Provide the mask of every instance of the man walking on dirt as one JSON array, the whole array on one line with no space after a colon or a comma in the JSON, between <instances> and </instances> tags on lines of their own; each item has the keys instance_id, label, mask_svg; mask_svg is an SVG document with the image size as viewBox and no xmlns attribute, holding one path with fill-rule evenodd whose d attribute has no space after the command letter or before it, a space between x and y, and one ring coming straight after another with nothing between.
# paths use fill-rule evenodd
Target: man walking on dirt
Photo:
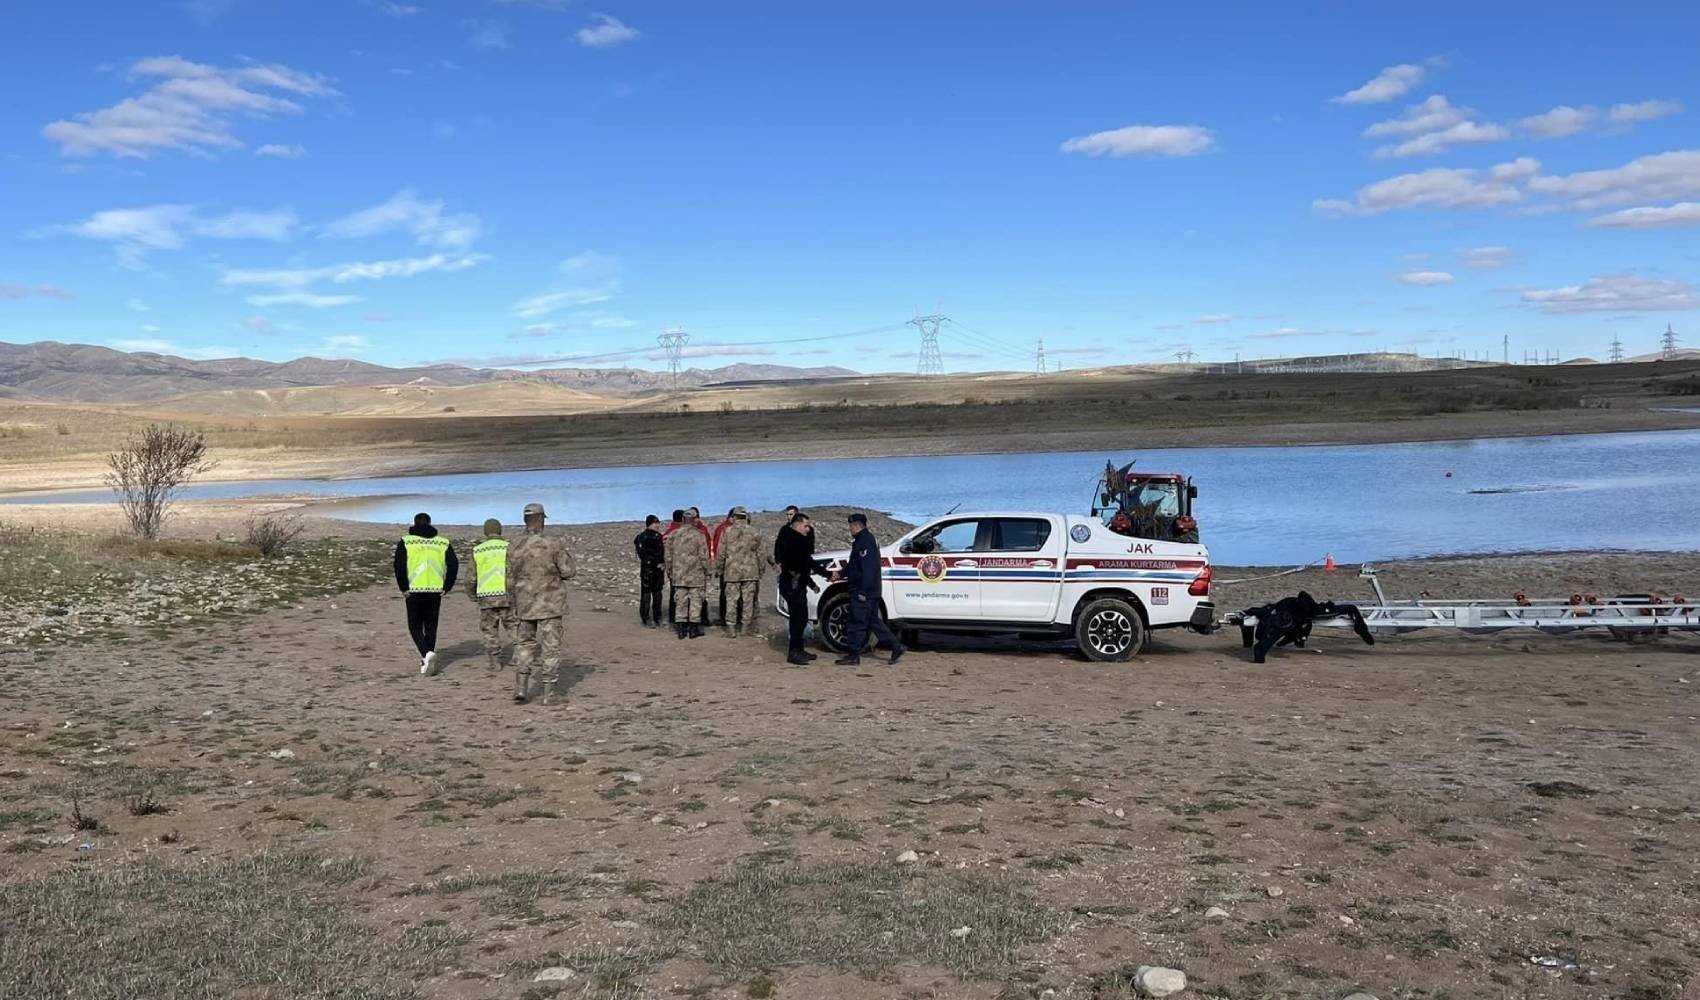
<instances>
[{"instance_id":1,"label":"man walking on dirt","mask_svg":"<svg viewBox=\"0 0 1700 1000\"><path fill-rule=\"evenodd\" d=\"M696 508L685 509L682 527L669 537L666 544L666 568L668 578L677 598L677 618L675 628L678 639L703 637L701 624L706 608L706 589L709 567L708 534L696 519Z\"/></svg>"},{"instance_id":2,"label":"man walking on dirt","mask_svg":"<svg viewBox=\"0 0 1700 1000\"><path fill-rule=\"evenodd\" d=\"M846 655L835 661L838 666L858 666L870 627L877 638L885 642L891 650L889 663L896 664L906 650L886 623L881 612L881 557L877 539L867 527L867 520L864 514L857 512L849 515L848 521L852 536L851 552L841 574L847 583L850 598L848 626L846 630Z\"/></svg>"},{"instance_id":3,"label":"man walking on dirt","mask_svg":"<svg viewBox=\"0 0 1700 1000\"><path fill-rule=\"evenodd\" d=\"M396 545L393 560L395 579L406 600L408 630L421 658L420 673L433 676L437 670L435 649L442 594L453 588L458 572L458 560L451 544L432 527L430 515L422 512L415 516L412 528Z\"/></svg>"},{"instance_id":4,"label":"man walking on dirt","mask_svg":"<svg viewBox=\"0 0 1700 1000\"><path fill-rule=\"evenodd\" d=\"M513 597L508 584L507 571L509 543L502 537L502 525L498 519L486 519L483 526L484 538L473 550L474 576L469 591L479 610L479 631L487 659L492 670L500 671L501 632L505 627L510 644L516 640L517 626L513 611Z\"/></svg>"},{"instance_id":5,"label":"man walking on dirt","mask_svg":"<svg viewBox=\"0 0 1700 1000\"><path fill-rule=\"evenodd\" d=\"M808 622L808 591L818 589L812 577L827 575L820 562L814 558L815 541L810 518L799 510L779 535L775 547L775 560L780 568L780 593L786 604L789 628L788 664L805 667L817 657L804 648L804 635Z\"/></svg>"},{"instance_id":6,"label":"man walking on dirt","mask_svg":"<svg viewBox=\"0 0 1700 1000\"><path fill-rule=\"evenodd\" d=\"M661 593L665 586L665 542L659 527L659 518L652 514L646 518L645 527L634 539L634 547L639 564L640 586L640 619L645 627L658 628L661 623Z\"/></svg>"},{"instance_id":7,"label":"man walking on dirt","mask_svg":"<svg viewBox=\"0 0 1700 1000\"><path fill-rule=\"evenodd\" d=\"M563 539L545 534L545 511L541 504L531 503L524 507L525 533L510 546L508 560L517 629L515 657L515 703L524 703L529 696L531 675L541 647L543 666L543 702L550 704L558 679L564 615L567 609L565 582L576 575L573 559Z\"/></svg>"},{"instance_id":8,"label":"man walking on dirt","mask_svg":"<svg viewBox=\"0 0 1700 1000\"><path fill-rule=\"evenodd\" d=\"M756 634L759 615L758 588L761 575L762 541L750 525L748 511L742 507L733 507L725 531L721 533L715 556L716 569L723 583L722 627L727 638L736 638L741 633Z\"/></svg>"}]
</instances>

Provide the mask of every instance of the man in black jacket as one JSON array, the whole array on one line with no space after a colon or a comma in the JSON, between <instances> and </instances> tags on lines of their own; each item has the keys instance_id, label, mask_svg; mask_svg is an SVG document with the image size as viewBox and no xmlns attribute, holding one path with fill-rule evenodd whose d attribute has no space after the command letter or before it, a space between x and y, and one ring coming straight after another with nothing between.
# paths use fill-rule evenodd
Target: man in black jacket
<instances>
[{"instance_id":1,"label":"man in black jacket","mask_svg":"<svg viewBox=\"0 0 1700 1000\"><path fill-rule=\"evenodd\" d=\"M661 593L665 585L665 543L659 527L659 518L652 514L647 517L644 530L637 535L634 542L640 573L640 618L646 627L660 628L661 620Z\"/></svg>"},{"instance_id":2,"label":"man in black jacket","mask_svg":"<svg viewBox=\"0 0 1700 1000\"><path fill-rule=\"evenodd\" d=\"M858 666L869 629L891 649L889 663L896 664L906 650L886 623L880 609L882 582L880 549L876 538L868 528L866 516L858 511L848 517L852 538L851 552L841 575L847 581L850 599L849 614L850 619L846 634L847 654L834 662L840 666Z\"/></svg>"},{"instance_id":3,"label":"man in black jacket","mask_svg":"<svg viewBox=\"0 0 1700 1000\"><path fill-rule=\"evenodd\" d=\"M395 579L406 600L408 630L421 657L420 673L433 676L437 670L435 649L442 594L453 590L458 571L458 561L452 545L445 539L439 538L428 513L416 514L410 531L396 545L393 560Z\"/></svg>"},{"instance_id":4,"label":"man in black jacket","mask_svg":"<svg viewBox=\"0 0 1700 1000\"><path fill-rule=\"evenodd\" d=\"M808 515L797 511L776 539L774 557L780 569L779 591L786 604L789 626L789 646L787 663L798 666L806 666L817 657L804 648L804 632L808 623L808 591L819 590L812 577L828 575L822 563L814 558L815 541Z\"/></svg>"}]
</instances>

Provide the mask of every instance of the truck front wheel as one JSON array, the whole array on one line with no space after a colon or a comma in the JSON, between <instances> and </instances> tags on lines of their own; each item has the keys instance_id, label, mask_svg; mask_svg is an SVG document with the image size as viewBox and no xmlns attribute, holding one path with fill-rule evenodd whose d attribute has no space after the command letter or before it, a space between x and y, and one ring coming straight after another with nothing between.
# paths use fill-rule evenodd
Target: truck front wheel
<instances>
[{"instance_id":1,"label":"truck front wheel","mask_svg":"<svg viewBox=\"0 0 1700 1000\"><path fill-rule=\"evenodd\" d=\"M1144 623L1137 610L1128 602L1119 598L1099 598L1088 603L1077 616L1075 631L1078 647L1089 660L1104 662L1124 662L1133 658L1142 649L1145 638Z\"/></svg>"},{"instance_id":2,"label":"truck front wheel","mask_svg":"<svg viewBox=\"0 0 1700 1000\"><path fill-rule=\"evenodd\" d=\"M840 590L821 601L818 607L817 634L824 645L833 652L842 653L849 651L846 636L850 623L850 595L846 590ZM863 652L872 644L866 643ZM873 638L870 630L869 639Z\"/></svg>"}]
</instances>

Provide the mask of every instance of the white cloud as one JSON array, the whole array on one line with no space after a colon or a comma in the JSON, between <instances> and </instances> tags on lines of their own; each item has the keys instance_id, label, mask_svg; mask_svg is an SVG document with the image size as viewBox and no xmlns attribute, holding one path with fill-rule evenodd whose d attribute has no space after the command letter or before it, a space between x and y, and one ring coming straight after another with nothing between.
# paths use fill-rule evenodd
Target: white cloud
<instances>
[{"instance_id":1,"label":"white cloud","mask_svg":"<svg viewBox=\"0 0 1700 1000\"><path fill-rule=\"evenodd\" d=\"M1574 208L1593 209L1639 202L1669 201L1700 196L1700 150L1679 150L1641 157L1619 168L1581 172L1565 176L1544 176L1535 178L1529 185L1531 190L1569 201Z\"/></svg>"},{"instance_id":2,"label":"white cloud","mask_svg":"<svg viewBox=\"0 0 1700 1000\"><path fill-rule=\"evenodd\" d=\"M488 260L487 256L477 254L453 256L442 254L428 256L363 262L351 262L319 267L271 269L267 270L239 269L226 270L220 277L219 283L228 287L263 286L284 289L302 289L324 282L343 284L358 281L408 278L431 272L451 273L466 270Z\"/></svg>"},{"instance_id":3,"label":"white cloud","mask_svg":"<svg viewBox=\"0 0 1700 1000\"><path fill-rule=\"evenodd\" d=\"M1199 155L1214 147L1215 139L1210 130L1196 125L1172 126L1155 126L1133 125L1069 139L1062 144L1061 151L1095 156L1106 155L1119 158L1134 157L1185 157Z\"/></svg>"},{"instance_id":4,"label":"white cloud","mask_svg":"<svg viewBox=\"0 0 1700 1000\"><path fill-rule=\"evenodd\" d=\"M1677 280L1648 278L1634 275L1595 276L1583 284L1547 290L1530 290L1522 292L1521 301L1547 314L1571 314L1601 312L1622 312L1627 313L1700 309L1700 298L1691 284Z\"/></svg>"},{"instance_id":5,"label":"white cloud","mask_svg":"<svg viewBox=\"0 0 1700 1000\"><path fill-rule=\"evenodd\" d=\"M1468 269L1480 271L1498 269L1511 261L1514 255L1510 248L1503 246L1483 246L1459 251L1460 262Z\"/></svg>"},{"instance_id":6,"label":"white cloud","mask_svg":"<svg viewBox=\"0 0 1700 1000\"><path fill-rule=\"evenodd\" d=\"M1628 125L1682 113L1683 105L1679 100L1650 100L1636 103L1625 103L1613 105L1608 112L1607 118L1610 123L1621 125Z\"/></svg>"},{"instance_id":7,"label":"white cloud","mask_svg":"<svg viewBox=\"0 0 1700 1000\"><path fill-rule=\"evenodd\" d=\"M1424 79L1425 71L1424 66L1412 64L1402 64L1382 69L1376 77L1358 88L1331 99L1333 103L1352 104L1363 104L1380 103L1400 97L1412 90Z\"/></svg>"},{"instance_id":8,"label":"white cloud","mask_svg":"<svg viewBox=\"0 0 1700 1000\"><path fill-rule=\"evenodd\" d=\"M1392 157L1398 158L1436 154L1460 144L1500 141L1510 137L1510 131L1496 124L1471 121L1474 111L1454 106L1443 95L1433 95L1420 104L1408 106L1400 117L1371 125L1363 132L1367 137L1408 137L1402 142L1377 148L1374 155L1381 158Z\"/></svg>"},{"instance_id":9,"label":"white cloud","mask_svg":"<svg viewBox=\"0 0 1700 1000\"><path fill-rule=\"evenodd\" d=\"M148 312L152 308L142 299L133 297L126 301L126 306L131 310L137 312Z\"/></svg>"},{"instance_id":10,"label":"white cloud","mask_svg":"<svg viewBox=\"0 0 1700 1000\"><path fill-rule=\"evenodd\" d=\"M235 348L222 345L195 347L180 345L168 340L156 338L122 339L107 340L108 345L120 350L132 352L147 352L180 357L196 360L206 360L235 357L238 353Z\"/></svg>"},{"instance_id":11,"label":"white cloud","mask_svg":"<svg viewBox=\"0 0 1700 1000\"><path fill-rule=\"evenodd\" d=\"M1519 202L1526 196L1519 186L1537 175L1541 166L1537 160L1525 157L1486 169L1434 168L1415 173L1400 175L1359 188L1353 200L1321 199L1313 202L1313 210L1325 215L1374 215L1389 211L1422 207L1451 209L1491 207Z\"/></svg>"},{"instance_id":12,"label":"white cloud","mask_svg":"<svg viewBox=\"0 0 1700 1000\"><path fill-rule=\"evenodd\" d=\"M363 238L399 229L406 229L424 246L460 251L469 247L481 234L481 219L472 213L446 213L443 201L422 201L412 190L403 190L381 204L347 215L328 224L321 230L324 236L336 238Z\"/></svg>"},{"instance_id":13,"label":"white cloud","mask_svg":"<svg viewBox=\"0 0 1700 1000\"><path fill-rule=\"evenodd\" d=\"M495 2L511 5L526 5L553 10L565 9L569 0L495 0Z\"/></svg>"},{"instance_id":14,"label":"white cloud","mask_svg":"<svg viewBox=\"0 0 1700 1000\"><path fill-rule=\"evenodd\" d=\"M469 33L468 43L475 48L490 50L500 50L509 48L508 27L504 22L469 19L462 22Z\"/></svg>"},{"instance_id":15,"label":"white cloud","mask_svg":"<svg viewBox=\"0 0 1700 1000\"><path fill-rule=\"evenodd\" d=\"M1523 131L1537 139L1549 139L1565 137L1585 130L1598 118L1598 110L1592 107L1574 107L1561 105L1547 112L1522 119L1518 124Z\"/></svg>"},{"instance_id":16,"label":"white cloud","mask_svg":"<svg viewBox=\"0 0 1700 1000\"><path fill-rule=\"evenodd\" d=\"M288 240L298 220L294 213L288 210L277 210L269 212L251 212L239 211L220 216L197 219L194 224L195 235L228 239L259 239L280 242Z\"/></svg>"},{"instance_id":17,"label":"white cloud","mask_svg":"<svg viewBox=\"0 0 1700 1000\"><path fill-rule=\"evenodd\" d=\"M244 318L241 322L241 326L247 331L255 333L263 333L271 330L273 326L272 320L264 316L257 315Z\"/></svg>"},{"instance_id":18,"label":"white cloud","mask_svg":"<svg viewBox=\"0 0 1700 1000\"><path fill-rule=\"evenodd\" d=\"M351 334L327 336L316 348L311 349L312 353L335 356L356 355L369 352L373 346L366 336Z\"/></svg>"},{"instance_id":19,"label":"white cloud","mask_svg":"<svg viewBox=\"0 0 1700 1000\"><path fill-rule=\"evenodd\" d=\"M590 22L576 31L574 36L581 46L596 48L610 47L637 40L642 35L639 31L608 15L599 13L592 13Z\"/></svg>"},{"instance_id":20,"label":"white cloud","mask_svg":"<svg viewBox=\"0 0 1700 1000\"><path fill-rule=\"evenodd\" d=\"M248 304L261 308L293 305L314 308L325 308L336 307L363 301L359 295L325 295L311 292L297 291L291 292L249 295L245 300Z\"/></svg>"},{"instance_id":21,"label":"white cloud","mask_svg":"<svg viewBox=\"0 0 1700 1000\"><path fill-rule=\"evenodd\" d=\"M142 332L151 334L160 332L161 328L157 325L153 324L144 324L139 328Z\"/></svg>"},{"instance_id":22,"label":"white cloud","mask_svg":"<svg viewBox=\"0 0 1700 1000\"><path fill-rule=\"evenodd\" d=\"M1700 202L1680 202L1669 206L1645 206L1626 209L1596 217L1588 221L1589 226L1599 228L1640 229L1668 228L1700 225Z\"/></svg>"},{"instance_id":23,"label":"white cloud","mask_svg":"<svg viewBox=\"0 0 1700 1000\"><path fill-rule=\"evenodd\" d=\"M59 145L63 156L89 156L104 153L120 157L145 158L161 150L176 149L202 156L243 146L231 131L231 118L239 114L256 117L300 113L304 108L292 98L336 96L326 79L278 65L253 64L228 69L190 62L174 55L141 59L131 67L130 77L161 79L141 94L102 109L49 123L41 134Z\"/></svg>"},{"instance_id":24,"label":"white cloud","mask_svg":"<svg viewBox=\"0 0 1700 1000\"><path fill-rule=\"evenodd\" d=\"M565 308L595 304L612 300L618 295L621 285L621 263L619 258L590 251L586 251L567 258L558 265L557 270L562 280L557 286L545 292L519 300L512 307L512 314L520 319L535 320L548 316Z\"/></svg>"},{"instance_id":25,"label":"white cloud","mask_svg":"<svg viewBox=\"0 0 1700 1000\"><path fill-rule=\"evenodd\" d=\"M1206 314L1197 318L1194 322L1200 324L1218 324L1231 322L1235 317L1230 314Z\"/></svg>"},{"instance_id":26,"label":"white cloud","mask_svg":"<svg viewBox=\"0 0 1700 1000\"><path fill-rule=\"evenodd\" d=\"M302 145L266 144L255 149L256 155L286 159L298 159L306 156L306 150Z\"/></svg>"},{"instance_id":27,"label":"white cloud","mask_svg":"<svg viewBox=\"0 0 1700 1000\"><path fill-rule=\"evenodd\" d=\"M390 0L364 0L366 5L374 8L391 17L400 18L409 17L421 13L423 8Z\"/></svg>"},{"instance_id":28,"label":"white cloud","mask_svg":"<svg viewBox=\"0 0 1700 1000\"><path fill-rule=\"evenodd\" d=\"M50 298L62 300L70 300L76 297L74 292L53 284L40 284L32 286L8 282L0 282L0 299L16 300L32 297Z\"/></svg>"},{"instance_id":29,"label":"white cloud","mask_svg":"<svg viewBox=\"0 0 1700 1000\"><path fill-rule=\"evenodd\" d=\"M1447 272L1433 271L1412 271L1398 274L1396 278L1400 283L1410 286L1427 287L1452 284L1455 280L1453 275Z\"/></svg>"}]
</instances>

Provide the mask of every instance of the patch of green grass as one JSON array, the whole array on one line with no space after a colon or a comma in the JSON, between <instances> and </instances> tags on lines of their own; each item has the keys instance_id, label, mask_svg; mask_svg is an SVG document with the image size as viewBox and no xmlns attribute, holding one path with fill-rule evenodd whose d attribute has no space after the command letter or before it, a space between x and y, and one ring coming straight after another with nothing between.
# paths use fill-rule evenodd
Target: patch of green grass
<instances>
[{"instance_id":1,"label":"patch of green grass","mask_svg":"<svg viewBox=\"0 0 1700 1000\"><path fill-rule=\"evenodd\" d=\"M33 827L42 825L54 819L56 814L50 810L38 808L26 808L21 810L0 811L0 831L4 831L13 827Z\"/></svg>"},{"instance_id":2,"label":"patch of green grass","mask_svg":"<svg viewBox=\"0 0 1700 1000\"><path fill-rule=\"evenodd\" d=\"M580 874L568 872L511 871L498 873L454 876L437 882L409 888L402 895L454 896L472 892L480 893L487 908L510 914L523 916L535 913L538 903L548 897L580 898L587 882Z\"/></svg>"},{"instance_id":3,"label":"patch of green grass","mask_svg":"<svg viewBox=\"0 0 1700 1000\"><path fill-rule=\"evenodd\" d=\"M1029 897L1016 882L988 873L926 870L880 862L847 861L810 866L794 864L742 864L723 878L698 883L663 917L661 925L690 942L710 964L741 970L763 971L794 963L811 964L872 976L906 959L948 968L963 976L987 976L1010 964L1021 947L1046 940L1061 927L1056 915ZM953 929L970 927L966 937L953 936Z\"/></svg>"},{"instance_id":4,"label":"patch of green grass","mask_svg":"<svg viewBox=\"0 0 1700 1000\"><path fill-rule=\"evenodd\" d=\"M80 1000L204 1000L209 997L307 997L343 1000L399 1000L412 994L412 976L371 931L353 921L338 891L357 887L369 874L364 863L299 853L258 855L181 869L150 863L107 869L71 869L36 878L0 881L0 981L0 996L76 997Z\"/></svg>"}]
</instances>

